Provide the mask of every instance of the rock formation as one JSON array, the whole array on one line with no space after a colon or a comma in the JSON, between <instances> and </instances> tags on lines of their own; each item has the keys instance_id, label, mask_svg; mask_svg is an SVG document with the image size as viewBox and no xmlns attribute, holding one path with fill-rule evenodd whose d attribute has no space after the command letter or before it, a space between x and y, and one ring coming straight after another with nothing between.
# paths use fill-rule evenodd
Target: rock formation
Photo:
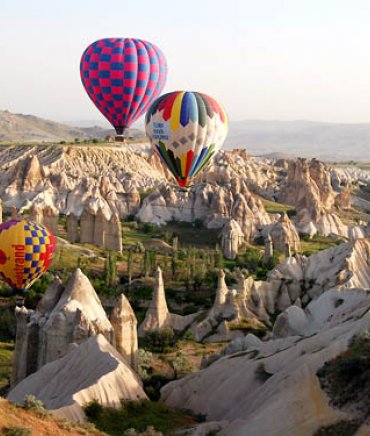
<instances>
[{"instance_id":1,"label":"rock formation","mask_svg":"<svg viewBox=\"0 0 370 436\"><path fill-rule=\"evenodd\" d=\"M43 211L43 224L50 229L50 230L53 234L57 236L58 234L58 212L53 210L54 209L50 207L46 207Z\"/></svg>"},{"instance_id":2,"label":"rock formation","mask_svg":"<svg viewBox=\"0 0 370 436\"><path fill-rule=\"evenodd\" d=\"M49 206L57 209L59 213L66 215L72 213L77 216L81 215L85 207L91 207L95 215L101 205L110 217L112 213L118 213L120 218L137 212L140 205L140 197L137 190L150 190L158 183L164 182L165 178L163 170L152 167L148 161L148 156L137 148L138 152L134 152L127 147L121 148L78 147L58 146L48 147L32 146L16 146L4 147L0 152L0 164L2 168L2 173L0 179L0 195L6 207L14 206L18 209L29 208L33 202L43 209Z\"/></svg>"},{"instance_id":3,"label":"rock formation","mask_svg":"<svg viewBox=\"0 0 370 436\"><path fill-rule=\"evenodd\" d=\"M370 289L370 238L342 244L307 257L300 255L289 256L270 272L266 281L255 280L251 277L245 278L241 275L235 289L229 288L225 285L224 272L220 272L214 305L210 311L204 315L201 321L191 323L190 330L197 341L218 341L229 340L241 335L240 326L246 321L255 328L262 330L271 325L274 315L284 312L280 321L283 326L286 313L298 314L297 323L303 321L299 316L299 309L302 304L306 305L330 289L344 290L353 288L364 289Z\"/></svg>"},{"instance_id":4,"label":"rock formation","mask_svg":"<svg viewBox=\"0 0 370 436\"><path fill-rule=\"evenodd\" d=\"M238 249L244 240L244 235L240 228L239 224L234 220L230 219L224 226L222 230L221 239L221 245L223 249L224 256L228 259L235 259L238 253Z\"/></svg>"},{"instance_id":5,"label":"rock formation","mask_svg":"<svg viewBox=\"0 0 370 436\"><path fill-rule=\"evenodd\" d=\"M11 215L11 219L17 219L19 215L18 216L18 211L16 207L12 206L14 207L11 207L10 211Z\"/></svg>"},{"instance_id":6,"label":"rock formation","mask_svg":"<svg viewBox=\"0 0 370 436\"><path fill-rule=\"evenodd\" d=\"M29 218L33 221L38 223L43 224L44 219L44 215L42 210L40 207L33 203L29 211Z\"/></svg>"},{"instance_id":7,"label":"rock formation","mask_svg":"<svg viewBox=\"0 0 370 436\"><path fill-rule=\"evenodd\" d=\"M137 372L137 357L138 349L137 326L137 320L134 312L129 302L123 293L121 294L117 303L112 312L110 320L114 329L115 334L116 348L118 352L122 355L130 366Z\"/></svg>"},{"instance_id":8,"label":"rock formation","mask_svg":"<svg viewBox=\"0 0 370 436\"><path fill-rule=\"evenodd\" d=\"M82 421L86 418L83 409L84 405L96 399L103 406L120 408L122 400L134 400L147 398L141 386L140 380L121 355L106 339L103 335L99 334L89 338L78 346L76 344L66 355L47 364L18 384L8 395L8 399L21 405L25 396L30 394L35 395L37 399L42 401L51 412L61 418L77 421Z\"/></svg>"},{"instance_id":9,"label":"rock formation","mask_svg":"<svg viewBox=\"0 0 370 436\"><path fill-rule=\"evenodd\" d=\"M102 333L110 343L115 344L114 332L96 293L86 276L78 268L73 274L65 288L58 278L52 283L38 304L36 311L28 310L24 307L16 308L17 332L12 379L12 386L16 385L23 379L40 368L47 363L63 356L77 344L81 343L91 336L95 336Z\"/></svg>"},{"instance_id":10,"label":"rock formation","mask_svg":"<svg viewBox=\"0 0 370 436\"><path fill-rule=\"evenodd\" d=\"M138 331L139 336L145 336L146 332L158 331L167 328L171 328L175 330L182 331L187 327L188 327L198 314L198 313L185 316L175 314L171 314L168 310L165 294L162 273L162 271L158 265L156 272L155 282L153 292L152 300L146 313L144 321L140 325Z\"/></svg>"},{"instance_id":11,"label":"rock formation","mask_svg":"<svg viewBox=\"0 0 370 436\"><path fill-rule=\"evenodd\" d=\"M105 228L104 247L109 250L112 250L120 252L122 251L122 237L121 222L117 214L113 214L110 220L104 224Z\"/></svg>"},{"instance_id":12,"label":"rock formation","mask_svg":"<svg viewBox=\"0 0 370 436\"><path fill-rule=\"evenodd\" d=\"M99 247L104 247L105 243L105 239L106 235L105 236L106 228L106 223L105 225L106 220L103 209L99 208L94 218L94 245L98 246Z\"/></svg>"},{"instance_id":13,"label":"rock formation","mask_svg":"<svg viewBox=\"0 0 370 436\"><path fill-rule=\"evenodd\" d=\"M190 409L193 413L204 414L214 427L218 422L222 434L234 436L243 435L271 435L292 434L313 435L322 427L360 419L362 407L367 410L366 406L352 407L346 406L340 409L334 401L330 401L319 380L318 371L329 361L346 352L355 337L367 335L370 327L370 239L363 239L326 250L311 256L302 263L303 257L297 256L287 259L271 274L267 282L255 282L251 279L244 280L243 292L248 304L252 303L257 310L259 304L256 299L261 298L266 312L273 313L274 305L280 307L271 338L263 341L252 334L238 337L231 341L220 354L208 359L201 371L166 385L161 391L161 400L174 407ZM226 287L221 283L213 309L220 313L228 300ZM357 434L369 434L369 420L366 416ZM311 299L303 310L300 304L300 296L310 295ZM340 425L333 427L333 431L340 431ZM295 305L290 304L295 298Z\"/></svg>"},{"instance_id":14,"label":"rock formation","mask_svg":"<svg viewBox=\"0 0 370 436\"><path fill-rule=\"evenodd\" d=\"M164 328L169 326L169 313L165 296L164 285L163 281L162 272L158 265L156 272L155 282L152 299L151 301L144 320L139 328L139 335L143 335L147 332L151 331L160 330Z\"/></svg>"},{"instance_id":15,"label":"rock formation","mask_svg":"<svg viewBox=\"0 0 370 436\"><path fill-rule=\"evenodd\" d=\"M272 257L273 257L273 241L270 234L267 234L265 238L265 244L264 259L264 263L267 265Z\"/></svg>"},{"instance_id":16,"label":"rock formation","mask_svg":"<svg viewBox=\"0 0 370 436\"><path fill-rule=\"evenodd\" d=\"M78 218L72 213L67 216L66 220L67 234L67 240L70 242L78 242L80 238L79 237Z\"/></svg>"},{"instance_id":17,"label":"rock formation","mask_svg":"<svg viewBox=\"0 0 370 436\"><path fill-rule=\"evenodd\" d=\"M297 214L295 221L295 225L300 232L308 234L312 236L317 233L326 236L332 234L343 236L353 239L365 236L365 232L363 228L357 226L353 229L344 224L336 214L332 211L336 198L337 194L333 189L331 185L331 178L330 173L323 163L313 159L309 162L306 158L289 161L287 180L278 196L280 202L296 206Z\"/></svg>"},{"instance_id":18,"label":"rock formation","mask_svg":"<svg viewBox=\"0 0 370 436\"><path fill-rule=\"evenodd\" d=\"M95 230L95 217L89 210L85 208L80 218L80 243L94 244Z\"/></svg>"},{"instance_id":19,"label":"rock formation","mask_svg":"<svg viewBox=\"0 0 370 436\"><path fill-rule=\"evenodd\" d=\"M267 227L266 230L272 239L274 249L283 252L287 252L287 244L288 248L296 252L300 252L300 239L297 231L295 227L290 220L287 214L283 213L278 221L271 225L271 227Z\"/></svg>"},{"instance_id":20,"label":"rock formation","mask_svg":"<svg viewBox=\"0 0 370 436\"><path fill-rule=\"evenodd\" d=\"M248 294L245 277L240 275L237 287L229 290L225 282L225 271L219 270L218 284L214 303L211 309L201 321L195 322L191 325L190 330L197 341L217 342L229 340L243 335L238 328L238 323L248 318L249 323L257 328L264 327L263 322L248 308Z\"/></svg>"},{"instance_id":21,"label":"rock formation","mask_svg":"<svg viewBox=\"0 0 370 436\"><path fill-rule=\"evenodd\" d=\"M271 319L269 314L280 313L292 305L307 304L331 288L346 289L355 288L366 289L370 288L370 239L368 238L342 244L307 257L297 254L287 258L268 274L268 281L256 281L249 277L245 282L247 299L246 303L249 310L257 315L259 319L268 325Z\"/></svg>"},{"instance_id":22,"label":"rock formation","mask_svg":"<svg viewBox=\"0 0 370 436\"><path fill-rule=\"evenodd\" d=\"M75 242L79 239L81 243L93 244L99 247L120 252L122 251L122 237L121 222L117 213L115 213L110 217L105 214L108 212L101 207L99 207L96 214L88 207L84 209L84 210L80 218L80 235L78 238L78 219L72 214L68 215L67 220L67 239L71 242Z\"/></svg>"},{"instance_id":23,"label":"rock formation","mask_svg":"<svg viewBox=\"0 0 370 436\"><path fill-rule=\"evenodd\" d=\"M207 184L197 185L185 192L166 186L162 186L156 191L144 199L142 206L137 216L142 222L151 222L157 224L163 224L171 220L191 222L197 219L203 221L207 228L222 228L231 218L239 224L246 240L252 240L259 235L262 228L271 223L272 219L265 210L260 200L254 198L244 181L241 182L230 182L230 186L225 187L214 184Z\"/></svg>"},{"instance_id":24,"label":"rock formation","mask_svg":"<svg viewBox=\"0 0 370 436\"><path fill-rule=\"evenodd\" d=\"M296 206L297 214L294 223L299 231L312 235L316 233L327 235L332 233L352 239L365 236L366 224L343 223L335 211L335 207L348 207L348 195L339 191L355 182L367 185L369 178L368 172L357 168L328 168L318 161L292 160L277 161L261 157L250 157L244 150L220 151L209 165L195 180L195 185L186 192L181 192L165 183L166 176L170 182L172 178L159 162L157 156L147 154L147 147L132 147L128 144L125 148L103 147L56 146L52 147L36 146L15 146L3 147L0 151L0 195L6 209L13 207L20 211L29 210L33 203L43 210L49 207L65 216L72 214L79 218L85 210L95 217L101 208L108 220L116 213L120 218L136 214L143 222L164 223L170 220L187 221L202 220L208 228L221 228L230 218L237 221L247 242L261 235L262 229L275 221L276 217L267 213L256 194L272 201L291 202ZM155 191L141 203L139 192ZM351 196L356 206L365 200L354 196L352 191ZM88 243L92 243L91 234L86 234ZM336 186L336 192L330 187L330 183Z\"/></svg>"},{"instance_id":25,"label":"rock formation","mask_svg":"<svg viewBox=\"0 0 370 436\"><path fill-rule=\"evenodd\" d=\"M323 327L314 334L305 337L293 336L282 339L260 341L252 335L234 340L228 347L228 353L202 371L165 385L161 391L161 400L174 407L190 409L194 413L206 415L209 421L222 421L221 433L229 436L249 435L253 436L262 435L277 436L283 434L295 434L312 435L322 427L341 421L350 421L358 416L351 408L340 410L330 404L328 396L321 388L317 372L327 362L347 350L350 342L355 335L363 334L370 328L369 297L362 289L362 304L357 298L348 297L353 302L347 305L345 310L331 306L332 318L326 310L329 321L322 323ZM295 315L297 329L304 325ZM317 301L317 305L323 305L324 294ZM369 427L365 425L361 434L368 434ZM337 292L337 299L342 297L343 292Z\"/></svg>"}]
</instances>

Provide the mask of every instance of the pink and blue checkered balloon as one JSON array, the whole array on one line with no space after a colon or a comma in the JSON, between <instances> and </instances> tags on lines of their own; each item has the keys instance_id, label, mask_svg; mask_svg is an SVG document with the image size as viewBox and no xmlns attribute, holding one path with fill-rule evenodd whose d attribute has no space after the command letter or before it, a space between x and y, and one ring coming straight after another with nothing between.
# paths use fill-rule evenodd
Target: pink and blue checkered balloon
<instances>
[{"instance_id":1,"label":"pink and blue checkered balloon","mask_svg":"<svg viewBox=\"0 0 370 436\"><path fill-rule=\"evenodd\" d=\"M81 57L80 70L82 83L88 95L95 105L114 127L118 135L122 135L125 129L146 112L149 106L160 94L165 84L167 73L166 59L160 49L153 44L143 40L127 38L105 38L97 41L88 46Z\"/></svg>"}]
</instances>

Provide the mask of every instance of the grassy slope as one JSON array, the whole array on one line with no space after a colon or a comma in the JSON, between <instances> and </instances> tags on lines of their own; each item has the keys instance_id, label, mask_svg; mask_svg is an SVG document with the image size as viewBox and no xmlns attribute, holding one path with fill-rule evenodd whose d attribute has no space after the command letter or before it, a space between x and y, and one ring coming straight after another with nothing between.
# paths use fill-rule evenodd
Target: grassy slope
<instances>
[{"instance_id":1,"label":"grassy slope","mask_svg":"<svg viewBox=\"0 0 370 436\"><path fill-rule=\"evenodd\" d=\"M0 398L0 431L3 435L4 430L11 427L18 426L32 430L32 435L43 436L48 436L53 435L57 436L70 435L104 435L101 432L96 430L90 425L84 427L67 421L58 419L50 415L44 418L38 416L32 412L28 411L9 402L4 399Z\"/></svg>"}]
</instances>

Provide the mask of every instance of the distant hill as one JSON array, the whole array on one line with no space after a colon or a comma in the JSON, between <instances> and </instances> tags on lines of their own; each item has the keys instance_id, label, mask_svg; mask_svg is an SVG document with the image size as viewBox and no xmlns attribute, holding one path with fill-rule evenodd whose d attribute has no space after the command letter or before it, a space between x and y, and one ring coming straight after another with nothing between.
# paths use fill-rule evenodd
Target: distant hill
<instances>
[{"instance_id":1,"label":"distant hill","mask_svg":"<svg viewBox=\"0 0 370 436\"><path fill-rule=\"evenodd\" d=\"M114 135L114 129L105 129L97 126L80 128L67 125L48 120L32 115L15 114L8 111L0 111L0 142L39 142L43 141L47 142L72 141L76 138L80 140L98 138L104 138L108 135ZM136 129L129 129L127 135L134 137L143 137L145 133Z\"/></svg>"},{"instance_id":2,"label":"distant hill","mask_svg":"<svg viewBox=\"0 0 370 436\"><path fill-rule=\"evenodd\" d=\"M240 148L246 148L252 155L271 155L275 153L306 157L316 157L322 160L331 161L370 161L370 123L354 124L346 124L303 121L272 121L244 120L246 121L230 122L230 129L225 145L225 149Z\"/></svg>"},{"instance_id":3,"label":"distant hill","mask_svg":"<svg viewBox=\"0 0 370 436\"><path fill-rule=\"evenodd\" d=\"M347 124L301 121L278 121L244 120L246 121L231 122L224 149L246 148L250 154L276 158L283 157L314 157L328 161L363 161L370 162L370 123L356 124ZM114 130L96 126L86 127L86 122L82 123L83 127L55 122L31 115L16 114L0 110L0 142L49 142L72 141L76 138L80 140L96 138L100 139L110 135L114 135ZM143 131L139 129L128 129L127 136L141 138L145 136Z\"/></svg>"}]
</instances>

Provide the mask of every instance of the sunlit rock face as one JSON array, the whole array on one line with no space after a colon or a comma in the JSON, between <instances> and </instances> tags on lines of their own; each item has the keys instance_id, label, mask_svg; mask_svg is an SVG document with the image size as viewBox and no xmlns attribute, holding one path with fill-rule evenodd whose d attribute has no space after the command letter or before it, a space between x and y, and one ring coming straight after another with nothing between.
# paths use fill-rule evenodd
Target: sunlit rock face
<instances>
[{"instance_id":1,"label":"sunlit rock face","mask_svg":"<svg viewBox=\"0 0 370 436\"><path fill-rule=\"evenodd\" d=\"M96 213L100 207L107 209L109 215L116 213L121 217L136 213L140 204L140 197L138 191L150 189L165 180L165 173L154 157L150 162L148 156L142 153L136 153L126 148L102 147L72 147L57 145L53 146L20 146L6 147L0 150L0 195L6 207L15 207L20 210L30 208L33 203L43 208L51 207L60 213L81 215L84 207L88 206Z\"/></svg>"},{"instance_id":2,"label":"sunlit rock face","mask_svg":"<svg viewBox=\"0 0 370 436\"><path fill-rule=\"evenodd\" d=\"M221 237L221 244L225 258L230 259L235 259L238 253L239 247L244 241L244 235L239 225L236 221L231 219L224 226L222 230Z\"/></svg>"},{"instance_id":3,"label":"sunlit rock face","mask_svg":"<svg viewBox=\"0 0 370 436\"><path fill-rule=\"evenodd\" d=\"M86 404L94 400L107 407L120 408L122 400L130 400L147 399L140 380L122 355L109 343L104 335L98 334L95 336L91 336L79 345L75 345L66 355L47 364L20 382L8 395L8 399L18 404L22 405L25 396L30 394L35 395L37 399L42 401L50 412L59 417L75 421L85 421L86 417L83 409Z\"/></svg>"},{"instance_id":4,"label":"sunlit rock face","mask_svg":"<svg viewBox=\"0 0 370 436\"><path fill-rule=\"evenodd\" d=\"M320 383L317 373L329 361L346 352L355 337L367 335L370 327L370 238L342 244L307 257L297 255L286 259L271 272L266 282L259 282L241 277L234 293L224 285L224 274L220 273L219 283L214 304L207 317L191 327L194 333L205 335L209 332L214 333L221 317L238 317L242 302L250 312L248 320L257 315L260 321L274 313L278 313L278 317L269 317L273 324L272 332L262 340L251 334L236 336L220 353L205 361L203 370L166 385L161 389L161 400L174 407L185 408L207 416L207 420L224 435L270 435L293 434L312 435L322 427L343 421L350 421L359 417L357 409L348 407L340 409L332 402ZM366 417L358 434L369 434L369 422Z\"/></svg>"},{"instance_id":5,"label":"sunlit rock face","mask_svg":"<svg viewBox=\"0 0 370 436\"><path fill-rule=\"evenodd\" d=\"M13 386L32 373L36 371L44 365L67 354L73 347L81 343L91 336L95 336L102 333L110 343L115 344L115 337L113 328L107 316L95 291L87 277L77 268L66 287L58 278L52 283L38 304L36 311L28 310L24 307L16 308L17 328L16 346L13 367L12 382Z\"/></svg>"}]
</instances>

